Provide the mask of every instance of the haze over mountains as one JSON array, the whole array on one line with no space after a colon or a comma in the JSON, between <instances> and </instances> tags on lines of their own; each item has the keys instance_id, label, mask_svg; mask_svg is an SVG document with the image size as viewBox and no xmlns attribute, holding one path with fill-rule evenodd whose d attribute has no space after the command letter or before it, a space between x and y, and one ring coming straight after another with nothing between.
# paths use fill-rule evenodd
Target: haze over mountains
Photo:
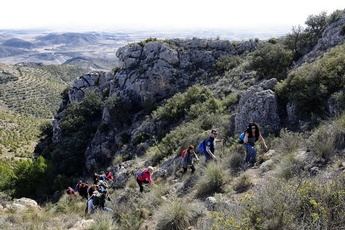
<instances>
[{"instance_id":1,"label":"haze over mountains","mask_svg":"<svg viewBox=\"0 0 345 230\"><path fill-rule=\"evenodd\" d=\"M261 39L265 39L269 37L283 35L284 29L280 30L272 30L272 32L262 33L248 32L244 30L236 33L224 30L214 31L210 30L190 31L165 31L161 32L157 31L136 31L114 32L49 32L33 30L0 30L0 63L10 64L14 64L22 62L32 62L45 64L68 64L86 68L92 70L111 70L116 64L117 60L115 53L118 48L129 43L143 40L147 38L152 37L167 39L172 38L189 38L193 37L208 38L215 38L219 37L234 40L239 40L257 37Z\"/></svg>"}]
</instances>

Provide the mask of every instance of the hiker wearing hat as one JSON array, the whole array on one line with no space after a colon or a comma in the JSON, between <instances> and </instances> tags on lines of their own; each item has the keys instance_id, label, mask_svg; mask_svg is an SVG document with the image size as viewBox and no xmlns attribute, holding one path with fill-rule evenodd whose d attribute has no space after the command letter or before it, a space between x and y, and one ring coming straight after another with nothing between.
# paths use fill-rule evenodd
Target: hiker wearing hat
<instances>
[{"instance_id":1,"label":"hiker wearing hat","mask_svg":"<svg viewBox=\"0 0 345 230\"><path fill-rule=\"evenodd\" d=\"M182 165L183 169L183 173L186 173L188 168L189 167L190 167L192 171L190 172L194 173L195 169L194 162L194 158L198 161L199 159L195 152L194 146L192 145L190 145L183 155Z\"/></svg>"},{"instance_id":2,"label":"hiker wearing hat","mask_svg":"<svg viewBox=\"0 0 345 230\"><path fill-rule=\"evenodd\" d=\"M154 170L152 166L149 166L149 167L139 171L136 174L136 180L140 188L140 192L143 192L144 189L143 184L153 184L152 174Z\"/></svg>"}]
</instances>

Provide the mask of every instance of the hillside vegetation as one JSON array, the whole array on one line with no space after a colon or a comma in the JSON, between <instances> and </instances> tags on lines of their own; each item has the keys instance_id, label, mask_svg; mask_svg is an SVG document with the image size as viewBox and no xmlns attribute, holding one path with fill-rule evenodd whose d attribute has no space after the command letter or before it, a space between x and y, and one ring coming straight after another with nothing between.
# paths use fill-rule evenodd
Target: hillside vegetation
<instances>
[{"instance_id":1,"label":"hillside vegetation","mask_svg":"<svg viewBox=\"0 0 345 230\"><path fill-rule=\"evenodd\" d=\"M0 158L18 159L21 157L32 157L36 145L40 137L42 137L42 127L49 125L61 102L61 95L68 86L71 81L82 75L84 70L78 67L64 65L58 66L51 65L47 66L30 63L25 64L9 65L0 64L0 154Z\"/></svg>"},{"instance_id":2,"label":"hillside vegetation","mask_svg":"<svg viewBox=\"0 0 345 230\"><path fill-rule=\"evenodd\" d=\"M41 209L36 207L21 212L13 205L15 201L6 200L0 208L0 223L6 228L30 228L47 229L52 228L71 229L156 229L160 230L205 229L266 230L289 229L343 229L345 225L345 104L344 87L345 72L344 41L345 11L337 11L330 15L323 13L308 17L305 28L295 29L287 36L266 41L251 40L243 42L197 39L180 40L176 39L163 41L152 39L128 45L120 49L117 54L122 65L110 74L92 73L77 79L67 98L65 92L62 106L54 119L54 127L43 127L45 138L41 138L39 157L14 163L0 162L0 172L4 175L0 181L0 188L10 197L29 197L42 201ZM110 198L106 203L114 212L99 211L91 215L84 215L85 200L63 194L67 186L72 186L81 178L90 183L92 174L106 169L112 171L116 179L108 190ZM217 160L205 164L203 154L199 154L200 161L195 163L196 172L182 173L180 152L191 144L196 146L209 135L212 128L219 132L215 153ZM245 163L245 149L239 142L239 135L252 120L258 123L268 146L254 144L257 151L255 166ZM144 187L144 192L140 193L135 176L137 170L150 165L154 166L154 185ZM5 79L10 82L13 77L7 74ZM77 227L82 222L88 226Z\"/></svg>"},{"instance_id":3,"label":"hillside vegetation","mask_svg":"<svg viewBox=\"0 0 345 230\"><path fill-rule=\"evenodd\" d=\"M23 65L19 64L14 66L8 65L0 65L0 72L1 78L0 83L0 100L4 106L15 112L40 118L44 118L51 119L57 110L61 100L60 95L67 86L69 82L82 75L84 70L76 67L68 66L57 66Z\"/></svg>"}]
</instances>

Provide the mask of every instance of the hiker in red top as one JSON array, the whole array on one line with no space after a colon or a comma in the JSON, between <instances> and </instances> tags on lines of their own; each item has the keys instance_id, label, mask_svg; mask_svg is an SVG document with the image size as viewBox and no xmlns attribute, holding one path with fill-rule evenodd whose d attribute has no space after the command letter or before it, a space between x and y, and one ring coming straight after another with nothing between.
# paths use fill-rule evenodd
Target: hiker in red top
<instances>
[{"instance_id":1,"label":"hiker in red top","mask_svg":"<svg viewBox=\"0 0 345 230\"><path fill-rule=\"evenodd\" d=\"M136 177L137 182L140 188L140 192L143 192L144 186L143 188L143 184L152 184L153 182L152 178L152 174L154 170L152 166L148 166L150 167L144 169L141 171L137 172Z\"/></svg>"},{"instance_id":2,"label":"hiker in red top","mask_svg":"<svg viewBox=\"0 0 345 230\"><path fill-rule=\"evenodd\" d=\"M106 180L109 181L111 181L111 183L114 179L113 174L110 170L106 172L105 177L106 175Z\"/></svg>"}]
</instances>

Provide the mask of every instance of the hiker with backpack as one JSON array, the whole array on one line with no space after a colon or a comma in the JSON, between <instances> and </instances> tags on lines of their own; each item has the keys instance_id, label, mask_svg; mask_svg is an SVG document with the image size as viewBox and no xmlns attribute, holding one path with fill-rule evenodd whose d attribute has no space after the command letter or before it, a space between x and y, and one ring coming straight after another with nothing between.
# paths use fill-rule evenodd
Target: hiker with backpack
<instances>
[{"instance_id":1,"label":"hiker with backpack","mask_svg":"<svg viewBox=\"0 0 345 230\"><path fill-rule=\"evenodd\" d=\"M211 160L217 160L217 159L214 153L215 153L215 145L217 134L218 136L217 130L213 129L212 129L209 137L203 141L198 145L197 152L200 154L204 154L205 156L205 161L206 163L210 161Z\"/></svg>"},{"instance_id":2,"label":"hiker with backpack","mask_svg":"<svg viewBox=\"0 0 345 230\"><path fill-rule=\"evenodd\" d=\"M109 208L105 207L104 203L105 205L106 194L100 192L96 190L97 191L94 191L88 200L87 203L85 211L85 214L92 214L98 209L100 210L112 212L113 210Z\"/></svg>"},{"instance_id":3,"label":"hiker with backpack","mask_svg":"<svg viewBox=\"0 0 345 230\"><path fill-rule=\"evenodd\" d=\"M89 185L86 183L82 182L82 180L80 180L75 187L75 191L78 192L80 196L86 199L88 198L88 194L87 192Z\"/></svg>"},{"instance_id":4,"label":"hiker with backpack","mask_svg":"<svg viewBox=\"0 0 345 230\"><path fill-rule=\"evenodd\" d=\"M268 151L268 148L263 137L262 136L258 125L257 124L252 122L251 124L250 122L245 132L241 133L240 138L240 144L244 144L246 151L246 155L245 162L249 167L253 167L255 165L256 161L256 154L257 152L255 148L255 142L260 141L261 143L264 147L265 151Z\"/></svg>"},{"instance_id":5,"label":"hiker with backpack","mask_svg":"<svg viewBox=\"0 0 345 230\"><path fill-rule=\"evenodd\" d=\"M140 188L140 189L141 194L144 190L143 184L153 184L153 182L152 175L154 170L152 166L149 166L149 167L139 171L136 174L136 180Z\"/></svg>"},{"instance_id":6,"label":"hiker with backpack","mask_svg":"<svg viewBox=\"0 0 345 230\"><path fill-rule=\"evenodd\" d=\"M195 170L194 161L194 157L198 162L199 160L199 159L195 152L194 147L195 146L191 145L189 147L182 152L183 153L182 157L182 161L183 173L186 173L188 169L188 167L190 167L192 171L190 172L193 174Z\"/></svg>"}]
</instances>

